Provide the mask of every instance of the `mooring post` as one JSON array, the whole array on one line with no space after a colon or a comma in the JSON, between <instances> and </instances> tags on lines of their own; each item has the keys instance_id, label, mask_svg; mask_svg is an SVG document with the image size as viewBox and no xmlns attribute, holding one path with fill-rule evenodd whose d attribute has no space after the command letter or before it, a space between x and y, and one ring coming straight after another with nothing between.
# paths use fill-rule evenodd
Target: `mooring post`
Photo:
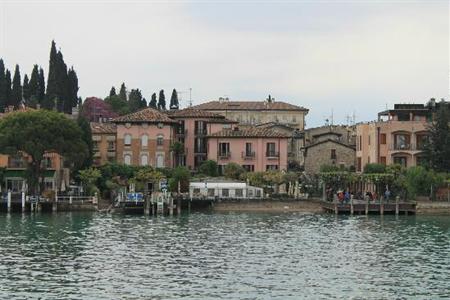
<instances>
[{"instance_id":1,"label":"mooring post","mask_svg":"<svg viewBox=\"0 0 450 300\"><path fill-rule=\"evenodd\" d=\"M173 209L174 211L173 202L173 197L169 196L169 212L170 216L173 216Z\"/></svg>"},{"instance_id":2,"label":"mooring post","mask_svg":"<svg viewBox=\"0 0 450 300\"><path fill-rule=\"evenodd\" d=\"M188 213L190 213L191 209L191 200L188 200Z\"/></svg>"},{"instance_id":3,"label":"mooring post","mask_svg":"<svg viewBox=\"0 0 450 300\"><path fill-rule=\"evenodd\" d=\"M69 204L72 205L73 201L73 197L71 196L69 196Z\"/></svg>"},{"instance_id":4,"label":"mooring post","mask_svg":"<svg viewBox=\"0 0 450 300\"><path fill-rule=\"evenodd\" d=\"M355 196L351 195L350 200L350 212L352 216L354 213L353 199L354 197Z\"/></svg>"},{"instance_id":5,"label":"mooring post","mask_svg":"<svg viewBox=\"0 0 450 300\"><path fill-rule=\"evenodd\" d=\"M22 195L22 212L25 212L25 201L26 199L25 192L22 192L21 197Z\"/></svg>"},{"instance_id":6,"label":"mooring post","mask_svg":"<svg viewBox=\"0 0 450 300\"><path fill-rule=\"evenodd\" d=\"M11 196L11 191L9 191L7 195L7 212L10 213L11 211L11 204L12 206L11 200L12 194Z\"/></svg>"},{"instance_id":7,"label":"mooring post","mask_svg":"<svg viewBox=\"0 0 450 300\"><path fill-rule=\"evenodd\" d=\"M147 196L145 201L144 208L144 215L148 216L149 214L150 216L150 200Z\"/></svg>"},{"instance_id":8,"label":"mooring post","mask_svg":"<svg viewBox=\"0 0 450 300\"><path fill-rule=\"evenodd\" d=\"M365 214L368 215L369 211L369 197L366 196L366 201L365 210Z\"/></svg>"},{"instance_id":9,"label":"mooring post","mask_svg":"<svg viewBox=\"0 0 450 300\"><path fill-rule=\"evenodd\" d=\"M383 197L380 197L380 215L384 215L384 206Z\"/></svg>"},{"instance_id":10,"label":"mooring post","mask_svg":"<svg viewBox=\"0 0 450 300\"><path fill-rule=\"evenodd\" d=\"M56 190L55 195L54 203L52 205L52 211L55 212L57 211L58 193Z\"/></svg>"},{"instance_id":11,"label":"mooring post","mask_svg":"<svg viewBox=\"0 0 450 300\"><path fill-rule=\"evenodd\" d=\"M395 212L396 215L399 215L399 196L396 196Z\"/></svg>"},{"instance_id":12,"label":"mooring post","mask_svg":"<svg viewBox=\"0 0 450 300\"><path fill-rule=\"evenodd\" d=\"M176 205L177 210L177 214L180 215L181 213L181 199L179 196L177 199L177 205L176 203L177 207Z\"/></svg>"}]
</instances>

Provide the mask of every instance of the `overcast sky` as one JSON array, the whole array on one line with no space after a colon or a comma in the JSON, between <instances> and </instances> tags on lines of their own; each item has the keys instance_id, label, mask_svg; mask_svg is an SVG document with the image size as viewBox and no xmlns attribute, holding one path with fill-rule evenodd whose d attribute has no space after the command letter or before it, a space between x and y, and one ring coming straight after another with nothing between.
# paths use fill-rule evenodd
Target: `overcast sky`
<instances>
[{"instance_id":1,"label":"overcast sky","mask_svg":"<svg viewBox=\"0 0 450 300\"><path fill-rule=\"evenodd\" d=\"M19 63L22 73L30 73L34 63L42 65L47 75L50 44L53 38L63 53L66 63L78 72L81 97L105 97L113 84L117 87L124 81L128 88L140 88L148 101L152 93L164 89L168 98L173 87L182 92L182 106L187 105L190 87L194 104L227 96L232 100L264 100L269 93L277 100L293 103L311 109L306 122L309 127L323 124L333 109L335 123L346 123L346 116L355 113L357 121L368 121L376 118L377 112L397 102L426 102L430 97L449 98L449 1L221 1L100 1L96 0L10 1L0 0L0 55L11 70Z\"/></svg>"}]
</instances>

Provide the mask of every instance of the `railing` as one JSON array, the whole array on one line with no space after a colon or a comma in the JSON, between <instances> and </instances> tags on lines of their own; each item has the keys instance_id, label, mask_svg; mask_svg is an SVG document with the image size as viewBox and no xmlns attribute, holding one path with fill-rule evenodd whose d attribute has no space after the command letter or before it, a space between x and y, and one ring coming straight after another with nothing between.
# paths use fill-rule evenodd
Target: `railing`
<instances>
[{"instance_id":1,"label":"railing","mask_svg":"<svg viewBox=\"0 0 450 300\"><path fill-rule=\"evenodd\" d=\"M391 144L389 148L392 151L420 151L424 149L424 144Z\"/></svg>"},{"instance_id":2,"label":"railing","mask_svg":"<svg viewBox=\"0 0 450 300\"><path fill-rule=\"evenodd\" d=\"M266 153L266 157L271 157L278 158L279 156L279 152L273 151L267 151Z\"/></svg>"},{"instance_id":3,"label":"railing","mask_svg":"<svg viewBox=\"0 0 450 300\"><path fill-rule=\"evenodd\" d=\"M205 129L199 129L199 128L195 130L195 135L200 136L206 135L207 134L207 130Z\"/></svg>"},{"instance_id":4,"label":"railing","mask_svg":"<svg viewBox=\"0 0 450 300\"><path fill-rule=\"evenodd\" d=\"M247 159L254 159L256 155L254 151L249 151L251 152L244 151L246 152L242 152L242 155L241 153L242 158Z\"/></svg>"},{"instance_id":5,"label":"railing","mask_svg":"<svg viewBox=\"0 0 450 300\"><path fill-rule=\"evenodd\" d=\"M55 196L56 202L74 204L82 204L89 203L94 204L98 201L97 200L95 196L57 196L56 198Z\"/></svg>"},{"instance_id":6,"label":"railing","mask_svg":"<svg viewBox=\"0 0 450 300\"><path fill-rule=\"evenodd\" d=\"M219 159L229 159L231 156L231 152L218 152L218 155Z\"/></svg>"},{"instance_id":7,"label":"railing","mask_svg":"<svg viewBox=\"0 0 450 300\"><path fill-rule=\"evenodd\" d=\"M206 148L203 148L199 149L194 149L194 154L199 154L203 155L208 153L207 152Z\"/></svg>"}]
</instances>

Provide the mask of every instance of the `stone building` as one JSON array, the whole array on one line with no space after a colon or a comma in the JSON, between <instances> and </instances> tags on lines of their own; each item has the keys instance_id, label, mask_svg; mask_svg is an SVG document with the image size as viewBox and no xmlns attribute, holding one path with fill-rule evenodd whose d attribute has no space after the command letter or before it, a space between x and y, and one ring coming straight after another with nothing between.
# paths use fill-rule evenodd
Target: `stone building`
<instances>
[{"instance_id":1,"label":"stone building","mask_svg":"<svg viewBox=\"0 0 450 300\"><path fill-rule=\"evenodd\" d=\"M231 101L227 98L221 98L217 101L211 101L194 106L195 109L203 110L222 115L228 119L236 121L242 126L252 126L272 122L289 126L299 130L303 130L305 126L305 117L309 111L306 108L280 101L276 101L270 97L264 101Z\"/></svg>"},{"instance_id":2,"label":"stone building","mask_svg":"<svg viewBox=\"0 0 450 300\"><path fill-rule=\"evenodd\" d=\"M94 152L93 156L94 160L93 162L95 166L103 165L108 162L114 162L116 159L116 141L117 129L115 123L90 123L92 135L93 145L93 150Z\"/></svg>"}]
</instances>

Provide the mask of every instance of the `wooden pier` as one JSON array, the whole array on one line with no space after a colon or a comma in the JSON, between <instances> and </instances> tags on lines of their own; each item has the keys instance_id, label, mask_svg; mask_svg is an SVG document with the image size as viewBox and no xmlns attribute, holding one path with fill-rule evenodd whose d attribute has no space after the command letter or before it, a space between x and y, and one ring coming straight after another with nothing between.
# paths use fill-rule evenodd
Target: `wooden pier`
<instances>
[{"instance_id":1,"label":"wooden pier","mask_svg":"<svg viewBox=\"0 0 450 300\"><path fill-rule=\"evenodd\" d=\"M362 200L355 200L348 203L342 204L340 203L323 201L322 208L324 211L336 214L354 214L365 215L374 214L376 215L393 214L397 215L402 214L407 215L416 213L416 204L414 203L401 202L387 203L383 203L383 201L375 202L375 203Z\"/></svg>"}]
</instances>

